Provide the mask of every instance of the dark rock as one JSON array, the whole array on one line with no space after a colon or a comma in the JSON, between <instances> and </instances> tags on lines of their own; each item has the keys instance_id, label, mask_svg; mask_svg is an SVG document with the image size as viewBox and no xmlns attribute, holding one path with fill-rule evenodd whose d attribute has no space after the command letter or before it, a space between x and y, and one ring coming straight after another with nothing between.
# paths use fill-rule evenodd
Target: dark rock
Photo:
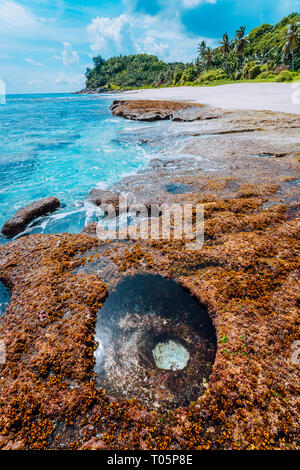
<instances>
[{"instance_id":1,"label":"dark rock","mask_svg":"<svg viewBox=\"0 0 300 470\"><path fill-rule=\"evenodd\" d=\"M151 122L159 120L168 120L172 118L172 109L167 109L167 107L161 106L161 102L142 102L138 100L136 101L131 101L115 100L111 106L112 114L115 116L122 117L131 120L137 120L142 121Z\"/></svg>"},{"instance_id":2,"label":"dark rock","mask_svg":"<svg viewBox=\"0 0 300 470\"><path fill-rule=\"evenodd\" d=\"M220 114L203 105L191 103L170 101L152 100L115 100L111 106L112 114L115 116L122 117L130 120L134 120L151 122L161 120L172 120L180 122L189 122L197 120L218 118Z\"/></svg>"},{"instance_id":3,"label":"dark rock","mask_svg":"<svg viewBox=\"0 0 300 470\"><path fill-rule=\"evenodd\" d=\"M101 87L98 87L94 89L85 88L79 91L72 93L75 94L83 94L81 95L90 94L98 94L102 93L107 92L107 90L105 86Z\"/></svg>"},{"instance_id":4,"label":"dark rock","mask_svg":"<svg viewBox=\"0 0 300 470\"><path fill-rule=\"evenodd\" d=\"M91 190L90 194L89 195L89 200L95 204L95 205L99 206L103 204L109 204L113 205L115 209L119 209L119 194L111 191L101 190L103 189L94 188L96 189Z\"/></svg>"},{"instance_id":5,"label":"dark rock","mask_svg":"<svg viewBox=\"0 0 300 470\"><path fill-rule=\"evenodd\" d=\"M1 231L6 237L11 238L15 236L24 231L27 225L33 220L41 216L45 215L54 211L60 206L60 202L57 198L53 197L49 197L30 204L20 209L13 217L6 221Z\"/></svg>"}]
</instances>

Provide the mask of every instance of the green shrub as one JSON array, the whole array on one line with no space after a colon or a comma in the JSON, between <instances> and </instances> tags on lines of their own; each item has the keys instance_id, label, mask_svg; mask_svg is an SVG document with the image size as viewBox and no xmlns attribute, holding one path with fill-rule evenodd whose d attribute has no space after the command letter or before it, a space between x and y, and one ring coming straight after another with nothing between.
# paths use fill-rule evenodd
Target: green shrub
<instances>
[{"instance_id":1,"label":"green shrub","mask_svg":"<svg viewBox=\"0 0 300 470\"><path fill-rule=\"evenodd\" d=\"M264 64L260 66L261 70L261 73L266 72L270 73L272 70L272 69L269 64Z\"/></svg>"},{"instance_id":2,"label":"green shrub","mask_svg":"<svg viewBox=\"0 0 300 470\"><path fill-rule=\"evenodd\" d=\"M174 86L179 83L182 78L183 72L182 70L176 70L174 75L174 79L173 84Z\"/></svg>"},{"instance_id":3,"label":"green shrub","mask_svg":"<svg viewBox=\"0 0 300 470\"><path fill-rule=\"evenodd\" d=\"M203 83L204 82L211 82L221 80L223 80L227 78L226 72L222 69L213 69L201 74L199 78L199 81Z\"/></svg>"},{"instance_id":4,"label":"green shrub","mask_svg":"<svg viewBox=\"0 0 300 470\"><path fill-rule=\"evenodd\" d=\"M276 78L276 82L288 82L293 81L293 75L290 71L286 70L285 70L281 72L280 73Z\"/></svg>"},{"instance_id":5,"label":"green shrub","mask_svg":"<svg viewBox=\"0 0 300 470\"><path fill-rule=\"evenodd\" d=\"M250 70L258 65L257 63L253 61L248 61L244 66L242 70L243 77L246 78L250 78L249 75Z\"/></svg>"},{"instance_id":6,"label":"green shrub","mask_svg":"<svg viewBox=\"0 0 300 470\"><path fill-rule=\"evenodd\" d=\"M109 84L109 89L113 91L117 91L121 89L120 86L118 86L112 83Z\"/></svg>"},{"instance_id":7,"label":"green shrub","mask_svg":"<svg viewBox=\"0 0 300 470\"><path fill-rule=\"evenodd\" d=\"M264 71L266 72L262 72L257 78L262 79L275 79L276 77L277 76L269 71Z\"/></svg>"},{"instance_id":8,"label":"green shrub","mask_svg":"<svg viewBox=\"0 0 300 470\"><path fill-rule=\"evenodd\" d=\"M260 75L261 71L261 67L258 65L256 65L251 68L250 69L248 73L248 78L250 79L254 79L258 77Z\"/></svg>"},{"instance_id":9,"label":"green shrub","mask_svg":"<svg viewBox=\"0 0 300 470\"><path fill-rule=\"evenodd\" d=\"M186 68L182 75L181 81L184 83L189 82L193 82L197 77L197 75L194 67L192 66Z\"/></svg>"}]
</instances>

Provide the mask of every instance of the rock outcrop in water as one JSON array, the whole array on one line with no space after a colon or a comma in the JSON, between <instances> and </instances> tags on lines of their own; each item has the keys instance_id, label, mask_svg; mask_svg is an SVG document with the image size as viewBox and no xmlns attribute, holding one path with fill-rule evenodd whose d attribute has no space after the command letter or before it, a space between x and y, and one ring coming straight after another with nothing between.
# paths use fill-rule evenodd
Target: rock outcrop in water
<instances>
[{"instance_id":1,"label":"rock outcrop in water","mask_svg":"<svg viewBox=\"0 0 300 470\"><path fill-rule=\"evenodd\" d=\"M91 88L85 88L79 91L72 93L75 94L79 95L94 94L99 94L107 92L107 91L106 87L102 86L103 87Z\"/></svg>"},{"instance_id":2,"label":"rock outcrop in water","mask_svg":"<svg viewBox=\"0 0 300 470\"><path fill-rule=\"evenodd\" d=\"M99 188L93 188L90 193L88 200L92 202L96 205L98 206L108 204L106 205L111 205L116 209L120 208L119 207L119 194L114 192L110 191L103 190Z\"/></svg>"},{"instance_id":3,"label":"rock outcrop in water","mask_svg":"<svg viewBox=\"0 0 300 470\"><path fill-rule=\"evenodd\" d=\"M181 122L190 122L194 121L218 118L221 113L208 107L203 105L183 102L152 100L115 100L111 106L112 114L115 116L121 117L132 120L154 122L152 121L167 120L171 120Z\"/></svg>"},{"instance_id":4,"label":"rock outcrop in water","mask_svg":"<svg viewBox=\"0 0 300 470\"><path fill-rule=\"evenodd\" d=\"M7 220L1 230L2 234L9 238L13 237L24 231L27 225L33 220L37 218L45 215L49 213L53 212L60 207L60 202L57 198L53 197L49 197L30 204L20 209L11 219Z\"/></svg>"}]
</instances>

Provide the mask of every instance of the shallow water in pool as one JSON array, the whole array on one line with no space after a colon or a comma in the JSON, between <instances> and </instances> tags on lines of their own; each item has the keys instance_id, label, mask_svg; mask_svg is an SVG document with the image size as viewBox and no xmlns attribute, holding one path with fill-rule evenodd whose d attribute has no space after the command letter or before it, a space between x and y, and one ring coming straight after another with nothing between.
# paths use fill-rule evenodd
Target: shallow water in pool
<instances>
[{"instance_id":1,"label":"shallow water in pool","mask_svg":"<svg viewBox=\"0 0 300 470\"><path fill-rule=\"evenodd\" d=\"M205 391L214 363L217 345L216 331L206 308L184 290L175 282L158 275L144 273L123 278L111 292L98 314L95 337L97 344L95 369L98 385L117 398L138 398L147 408L168 409L187 405L201 396Z\"/></svg>"}]
</instances>

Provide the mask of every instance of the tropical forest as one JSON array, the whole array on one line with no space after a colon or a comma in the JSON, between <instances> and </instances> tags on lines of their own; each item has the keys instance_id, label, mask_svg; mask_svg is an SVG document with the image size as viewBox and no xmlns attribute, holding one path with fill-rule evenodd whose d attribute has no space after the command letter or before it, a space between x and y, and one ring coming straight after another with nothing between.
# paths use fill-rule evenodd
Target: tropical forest
<instances>
[{"instance_id":1,"label":"tropical forest","mask_svg":"<svg viewBox=\"0 0 300 470\"><path fill-rule=\"evenodd\" d=\"M247 34L246 26L240 26L233 37L229 37L228 33L224 32L218 46L212 49L204 40L195 49L196 59L191 63L176 62L166 63L152 55L142 54L113 57L106 60L99 56L93 58L94 67L86 70L86 88L91 91L103 91L126 90L140 88L190 85L194 86L223 84L238 81L262 81L291 82L300 79L300 14L292 13L275 25L263 24Z\"/></svg>"}]
</instances>

